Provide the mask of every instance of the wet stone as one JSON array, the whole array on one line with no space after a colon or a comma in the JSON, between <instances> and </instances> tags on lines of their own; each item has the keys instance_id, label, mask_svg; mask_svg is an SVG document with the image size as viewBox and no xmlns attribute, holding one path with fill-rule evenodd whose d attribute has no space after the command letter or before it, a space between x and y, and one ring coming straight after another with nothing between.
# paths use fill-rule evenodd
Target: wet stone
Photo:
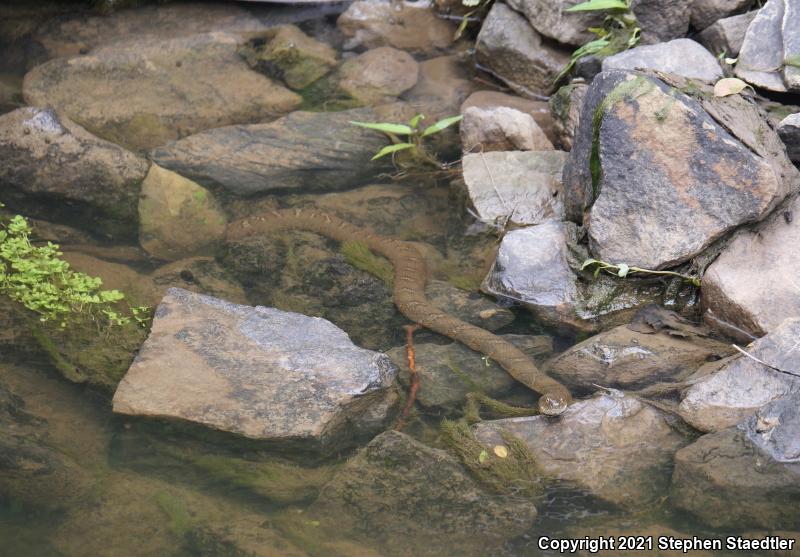
<instances>
[{"instance_id":1,"label":"wet stone","mask_svg":"<svg viewBox=\"0 0 800 557\"><path fill-rule=\"evenodd\" d=\"M552 150L553 146L531 116L527 114L514 109L503 107L498 107L486 110L476 107L470 107L465 110L460 125L462 148L468 152L515 151L541 151Z\"/></svg>"},{"instance_id":2,"label":"wet stone","mask_svg":"<svg viewBox=\"0 0 800 557\"><path fill-rule=\"evenodd\" d=\"M446 50L452 46L452 39L455 32L455 25L443 19L438 18L427 1L408 2L404 1L396 2L388 0L359 0L350 4L348 8L337 20L338 28L349 38L345 46L349 49L360 47L373 48L381 46L388 46L409 51L430 54Z\"/></svg>"},{"instance_id":3,"label":"wet stone","mask_svg":"<svg viewBox=\"0 0 800 557\"><path fill-rule=\"evenodd\" d=\"M241 37L224 33L209 33L171 39L102 47L85 56L55 59L34 68L25 77L23 92L27 104L54 107L96 134L134 150L145 150L205 129L246 122L267 120L288 113L300 105L301 97L251 69L237 52Z\"/></svg>"},{"instance_id":4,"label":"wet stone","mask_svg":"<svg viewBox=\"0 0 800 557\"><path fill-rule=\"evenodd\" d=\"M679 413L686 422L702 431L718 431L737 424L771 401L800 390L800 378L789 374L800 374L800 348L797 343L800 332L800 319L793 318L785 321L771 333L747 346L745 350L754 357L788 373L783 373L773 370L749 357L741 355L724 364L718 371L698 378L696 382L686 391L679 407Z\"/></svg>"},{"instance_id":5,"label":"wet stone","mask_svg":"<svg viewBox=\"0 0 800 557\"><path fill-rule=\"evenodd\" d=\"M718 55L724 52L726 56L733 57L738 56L745 38L746 32L748 27L758 12L754 11L743 14L719 19L700 33L697 38L699 42L709 50L712 54Z\"/></svg>"},{"instance_id":6,"label":"wet stone","mask_svg":"<svg viewBox=\"0 0 800 557\"><path fill-rule=\"evenodd\" d=\"M558 419L541 416L485 421L473 427L478 440L490 447L502 442L501 431L520 438L528 446L542 474L549 479L565 481L603 500L626 507L644 506L660 497L668 484L673 453L686 443L682 435L675 432L660 413L652 407L617 391L572 404Z\"/></svg>"},{"instance_id":7,"label":"wet stone","mask_svg":"<svg viewBox=\"0 0 800 557\"><path fill-rule=\"evenodd\" d=\"M469 323L490 331L494 331L512 323L515 317L512 311L500 306L481 294L460 289L447 282L439 280L429 280L426 286L426 295L433 305L449 314Z\"/></svg>"},{"instance_id":8,"label":"wet stone","mask_svg":"<svg viewBox=\"0 0 800 557\"><path fill-rule=\"evenodd\" d=\"M142 183L148 171L148 162L125 149L96 137L61 113L51 109L26 107L0 116L0 185L3 191L3 201L19 212L35 217L41 216L53 221L71 224L97 235L118 239L134 237L138 220L136 209Z\"/></svg>"},{"instance_id":9,"label":"wet stone","mask_svg":"<svg viewBox=\"0 0 800 557\"><path fill-rule=\"evenodd\" d=\"M665 43L641 46L619 53L604 59L602 63L602 70L606 71L615 69L622 70L648 69L661 72L678 74L688 78L697 79L709 82L714 82L723 76L722 71L715 57L698 43L689 39L676 39Z\"/></svg>"},{"instance_id":10,"label":"wet stone","mask_svg":"<svg viewBox=\"0 0 800 557\"><path fill-rule=\"evenodd\" d=\"M269 308L242 306L172 287L158 306L150 335L114 395L114 412L130 416L167 418L187 422L292 449L327 452L338 450L371 436L386 427L396 409L399 399L395 386L397 369L386 356L354 346L345 333L327 321Z\"/></svg>"},{"instance_id":11,"label":"wet stone","mask_svg":"<svg viewBox=\"0 0 800 557\"><path fill-rule=\"evenodd\" d=\"M270 123L228 126L193 135L155 150L151 156L159 165L189 178L205 186L220 186L237 195L250 195L269 191L308 190L324 191L349 189L365 182L382 168L369 162L371 158L386 142L380 133L349 125L350 121L380 121L380 115L370 109L357 109L330 113L296 112Z\"/></svg>"},{"instance_id":12,"label":"wet stone","mask_svg":"<svg viewBox=\"0 0 800 557\"><path fill-rule=\"evenodd\" d=\"M338 73L338 86L339 90L362 105L391 101L417 84L419 73L419 65L408 53L389 47L380 47L368 51L354 58L349 59L342 63Z\"/></svg>"},{"instance_id":13,"label":"wet stone","mask_svg":"<svg viewBox=\"0 0 800 557\"><path fill-rule=\"evenodd\" d=\"M677 452L670 497L674 505L697 516L704 522L714 527L739 528L794 529L800 519L800 507L796 504L800 493L800 467L798 447L798 394L772 402L742 424L703 436L694 443Z\"/></svg>"},{"instance_id":14,"label":"wet stone","mask_svg":"<svg viewBox=\"0 0 800 557\"><path fill-rule=\"evenodd\" d=\"M517 383L506 371L493 361L457 342L445 345L415 342L415 365L422 387L418 392L416 401L424 410L450 413L462 411L468 393L477 392L496 398L508 395ZM552 338L546 336L502 335L501 338L512 343L535 360L539 362L553 352ZM386 353L400 369L400 380L406 388L410 382L406 347L397 347Z\"/></svg>"},{"instance_id":15,"label":"wet stone","mask_svg":"<svg viewBox=\"0 0 800 557\"><path fill-rule=\"evenodd\" d=\"M415 111L425 115L425 122L432 123L440 119L458 114L461 105L476 88L476 84L471 80L470 70L471 60L465 60L463 56L454 55L433 58L419 63L419 78L417 83L414 87L403 94L403 99L414 107Z\"/></svg>"},{"instance_id":16,"label":"wet stone","mask_svg":"<svg viewBox=\"0 0 800 557\"><path fill-rule=\"evenodd\" d=\"M476 42L476 61L506 83L519 94L535 97L548 94L552 90L554 79L569 60L569 50L555 47L544 43L542 37L533 29L525 18L502 3L495 3L484 21Z\"/></svg>"},{"instance_id":17,"label":"wet stone","mask_svg":"<svg viewBox=\"0 0 800 557\"><path fill-rule=\"evenodd\" d=\"M493 152L468 154L463 156L463 178L474 218L485 227L541 224L550 220L559 220L563 218L562 190L560 181L563 165L568 155L560 151L495 151Z\"/></svg>"},{"instance_id":18,"label":"wet stone","mask_svg":"<svg viewBox=\"0 0 800 557\"><path fill-rule=\"evenodd\" d=\"M656 383L682 381L708 361L721 358L733 351L728 344L716 341L697 335L690 337L681 331L667 330L660 332L644 333L633 330L627 326L620 326L594 336L572 347L549 362L547 369L549 374L571 387L586 390L593 390L595 385L630 390L636 390Z\"/></svg>"},{"instance_id":19,"label":"wet stone","mask_svg":"<svg viewBox=\"0 0 800 557\"><path fill-rule=\"evenodd\" d=\"M416 555L435 555L454 551L460 555L478 555L486 549L486 543L497 543L526 531L536 516L536 508L532 502L511 497L494 495L484 492L453 457L441 450L429 447L400 432L388 431L377 437L354 456L324 489L319 498L307 512L319 520L322 528L334 528L338 530L380 530L382 538L389 547L398 543L405 547L418 544Z\"/></svg>"}]
</instances>

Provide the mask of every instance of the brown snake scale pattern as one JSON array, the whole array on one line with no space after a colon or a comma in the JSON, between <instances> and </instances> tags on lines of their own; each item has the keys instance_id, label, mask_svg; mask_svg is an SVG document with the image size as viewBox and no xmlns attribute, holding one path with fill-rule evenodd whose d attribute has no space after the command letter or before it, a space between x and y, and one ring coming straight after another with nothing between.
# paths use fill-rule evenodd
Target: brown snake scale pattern
<instances>
[{"instance_id":1,"label":"brown snake scale pattern","mask_svg":"<svg viewBox=\"0 0 800 557\"><path fill-rule=\"evenodd\" d=\"M560 414L572 401L569 391L561 384L545 374L518 348L498 336L446 313L433 306L425 295L427 272L425 261L412 243L384 237L355 226L339 218L322 212L299 209L270 211L263 216L252 217L232 222L228 227L227 236L230 241L283 230L305 230L325 236L340 242L351 241L363 241L370 250L389 259L395 270L393 299L400 312L412 321L443 335L460 342L494 360L519 382L542 395L539 401L539 408L542 413L550 415Z\"/></svg>"}]
</instances>

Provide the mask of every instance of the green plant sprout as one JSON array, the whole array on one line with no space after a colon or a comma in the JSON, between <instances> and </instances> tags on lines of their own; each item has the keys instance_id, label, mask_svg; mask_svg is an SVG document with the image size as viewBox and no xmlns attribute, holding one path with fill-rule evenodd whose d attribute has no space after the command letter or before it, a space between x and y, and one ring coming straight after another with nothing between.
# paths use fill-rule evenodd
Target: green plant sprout
<instances>
[{"instance_id":1,"label":"green plant sprout","mask_svg":"<svg viewBox=\"0 0 800 557\"><path fill-rule=\"evenodd\" d=\"M29 239L32 231L27 219L17 214L4 224L0 224L0 295L4 295L36 314L41 322L58 321L60 328L65 328L70 317L74 315L85 315L104 318L111 324L121 326L130 323L132 319L144 327L149 319L149 308L142 306L131 308L131 317L122 314L116 306L126 297L119 290L102 290L102 279L72 270L68 262L62 259L59 246L50 242L43 246L34 246Z\"/></svg>"},{"instance_id":2,"label":"green plant sprout","mask_svg":"<svg viewBox=\"0 0 800 557\"><path fill-rule=\"evenodd\" d=\"M683 274L671 271L661 271L642 268L622 263L614 264L591 258L584 261L580 269L581 270L587 269L588 267L595 266L594 273L596 279L601 271L605 272L613 276L624 278L633 273L672 276L678 277L688 282L697 287L701 287L701 279L696 276Z\"/></svg>"},{"instance_id":3,"label":"green plant sprout","mask_svg":"<svg viewBox=\"0 0 800 557\"><path fill-rule=\"evenodd\" d=\"M472 18L481 11L489 8L493 1L494 0L462 0L462 5L468 8L473 8L473 9L465 13L462 17L459 25L454 35L453 40L456 41L462 36L468 24L473 20Z\"/></svg>"},{"instance_id":4,"label":"green plant sprout","mask_svg":"<svg viewBox=\"0 0 800 557\"><path fill-rule=\"evenodd\" d=\"M441 167L441 162L425 148L423 141L426 137L436 134L461 121L461 115L444 118L423 129L419 127L425 115L417 114L406 124L350 121L350 124L360 127L382 132L388 136L392 142L378 151L371 159L375 160L390 154L394 155L399 152L408 150L414 161ZM399 136L405 136L406 140L401 140Z\"/></svg>"},{"instance_id":5,"label":"green plant sprout","mask_svg":"<svg viewBox=\"0 0 800 557\"><path fill-rule=\"evenodd\" d=\"M638 43L641 32L635 16L631 10L629 0L591 0L572 6L564 12L607 11L611 13L604 19L603 27L587 29L598 38L581 46L573 52L568 63L555 78L552 83L557 84L570 72L580 58L592 55L606 57L631 48Z\"/></svg>"}]
</instances>

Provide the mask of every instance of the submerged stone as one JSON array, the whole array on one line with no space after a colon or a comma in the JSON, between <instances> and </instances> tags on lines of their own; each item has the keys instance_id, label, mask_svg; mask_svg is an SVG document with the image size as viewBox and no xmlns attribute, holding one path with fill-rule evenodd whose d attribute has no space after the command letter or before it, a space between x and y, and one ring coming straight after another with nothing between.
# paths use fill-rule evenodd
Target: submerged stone
<instances>
[{"instance_id":1,"label":"submerged stone","mask_svg":"<svg viewBox=\"0 0 800 557\"><path fill-rule=\"evenodd\" d=\"M271 308L242 306L172 287L158 306L150 335L114 395L114 412L133 416L175 419L250 438L296 449L327 452L337 450L373 435L387 425L399 401L395 386L397 369L385 355L355 347L344 332L325 320L285 312Z\"/></svg>"},{"instance_id":2,"label":"submerged stone","mask_svg":"<svg viewBox=\"0 0 800 557\"><path fill-rule=\"evenodd\" d=\"M145 150L202 130L232 124L275 118L297 108L302 101L299 96L249 68L237 52L241 37L223 33L210 33L178 38L102 47L85 56L55 59L36 67L26 75L23 90L27 104L54 107L101 137L136 150Z\"/></svg>"},{"instance_id":3,"label":"submerged stone","mask_svg":"<svg viewBox=\"0 0 800 557\"><path fill-rule=\"evenodd\" d=\"M669 481L670 466L674 452L686 443L682 435L673 430L660 412L640 401L617 391L572 404L557 420L543 415L481 422L474 427L475 434L481 442L490 447L502 442L501 433L506 432L521 439L531 451L540 471L546 478L568 482L606 501L628 507L645 506L661 496Z\"/></svg>"},{"instance_id":4,"label":"submerged stone","mask_svg":"<svg viewBox=\"0 0 800 557\"><path fill-rule=\"evenodd\" d=\"M338 73L338 89L361 105L366 105L395 100L399 95L415 86L418 80L419 72L419 64L406 52L389 47L380 47L368 51L354 58L349 59L342 63Z\"/></svg>"}]
</instances>

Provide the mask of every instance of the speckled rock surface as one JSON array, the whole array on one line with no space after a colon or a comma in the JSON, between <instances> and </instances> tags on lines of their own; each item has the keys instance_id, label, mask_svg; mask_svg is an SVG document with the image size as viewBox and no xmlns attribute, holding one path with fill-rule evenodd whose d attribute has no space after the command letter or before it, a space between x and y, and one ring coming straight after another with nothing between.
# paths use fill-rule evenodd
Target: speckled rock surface
<instances>
[{"instance_id":1,"label":"speckled rock surface","mask_svg":"<svg viewBox=\"0 0 800 557\"><path fill-rule=\"evenodd\" d=\"M690 39L683 38L659 44L639 46L605 58L602 63L602 70L606 71L614 69L648 69L663 72L677 74L689 78L712 82L723 77L722 71L715 57L698 43Z\"/></svg>"},{"instance_id":2,"label":"speckled rock surface","mask_svg":"<svg viewBox=\"0 0 800 557\"><path fill-rule=\"evenodd\" d=\"M512 151L543 151L552 150L553 146L536 122L529 114L507 107L498 107L487 109L483 109L476 107L469 107L464 111L460 129L462 149L469 152Z\"/></svg>"},{"instance_id":3,"label":"speckled rock surface","mask_svg":"<svg viewBox=\"0 0 800 557\"><path fill-rule=\"evenodd\" d=\"M336 450L373 435L386 426L399 400L395 385L397 369L386 356L354 346L345 333L327 321L269 308L242 306L172 287L158 306L150 335L114 395L114 412L131 416L166 418L189 422L253 439L267 441L297 449L323 451Z\"/></svg>"}]
</instances>

